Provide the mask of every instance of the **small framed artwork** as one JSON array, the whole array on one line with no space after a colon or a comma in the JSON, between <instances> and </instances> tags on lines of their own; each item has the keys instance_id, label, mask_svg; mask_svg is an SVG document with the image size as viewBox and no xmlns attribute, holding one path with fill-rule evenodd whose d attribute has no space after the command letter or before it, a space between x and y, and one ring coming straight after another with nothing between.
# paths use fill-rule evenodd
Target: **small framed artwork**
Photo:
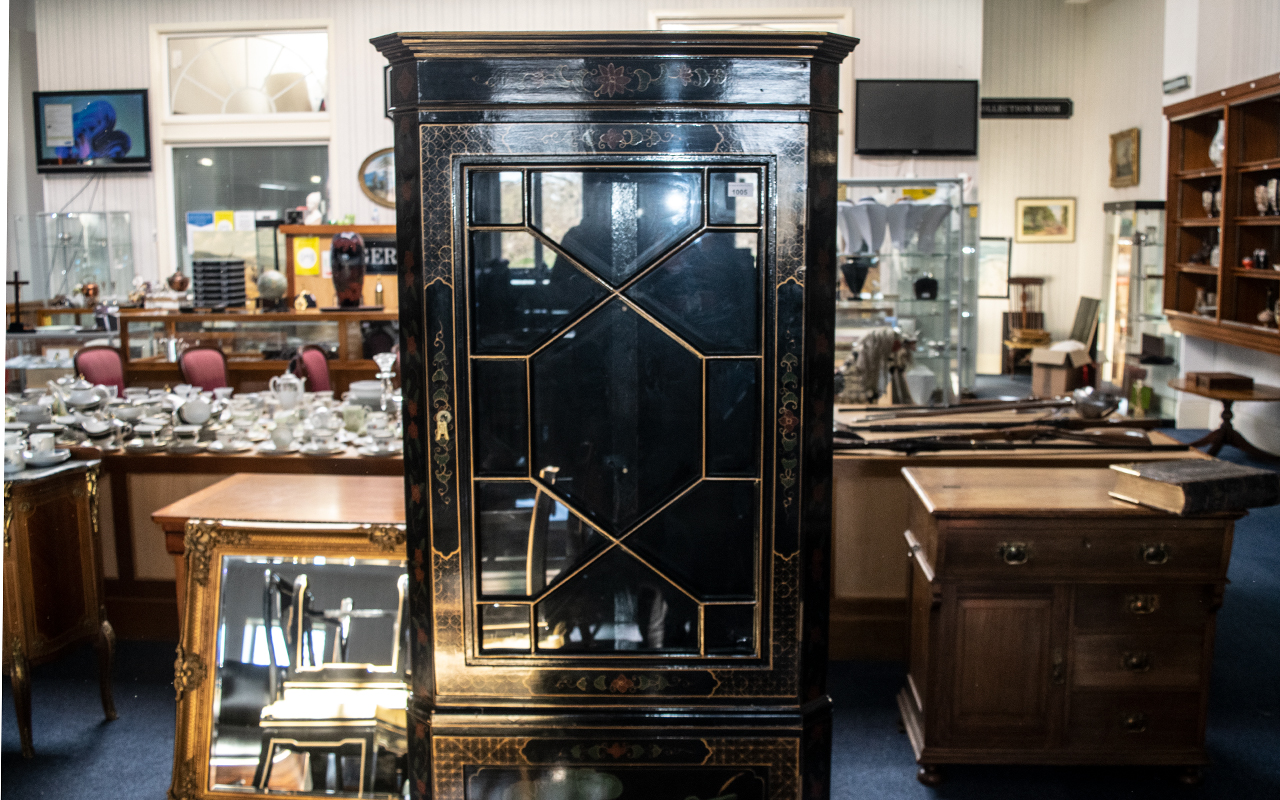
<instances>
[{"instance_id":1,"label":"small framed artwork","mask_svg":"<svg viewBox=\"0 0 1280 800\"><path fill-rule=\"evenodd\" d=\"M46 345L42 347L42 358L47 361L69 361L72 357L72 348L67 346Z\"/></svg>"},{"instance_id":2,"label":"small framed artwork","mask_svg":"<svg viewBox=\"0 0 1280 800\"><path fill-rule=\"evenodd\" d=\"M1110 135L1110 186L1116 188L1132 187L1139 184L1139 160L1140 131L1136 127Z\"/></svg>"},{"instance_id":3,"label":"small framed artwork","mask_svg":"<svg viewBox=\"0 0 1280 800\"><path fill-rule=\"evenodd\" d=\"M1009 294L1009 283L1012 241L1006 237L981 237L978 256L978 296L984 298L1007 298Z\"/></svg>"},{"instance_id":4,"label":"small framed artwork","mask_svg":"<svg viewBox=\"0 0 1280 800\"><path fill-rule=\"evenodd\" d=\"M360 166L358 177L360 188L367 197L377 204L389 208L395 208L394 148L384 148L369 155Z\"/></svg>"},{"instance_id":5,"label":"small framed artwork","mask_svg":"<svg viewBox=\"0 0 1280 800\"><path fill-rule=\"evenodd\" d=\"M1075 238L1076 198L1019 198L1016 202L1016 228L1015 241L1021 243L1054 243L1073 242Z\"/></svg>"}]
</instances>

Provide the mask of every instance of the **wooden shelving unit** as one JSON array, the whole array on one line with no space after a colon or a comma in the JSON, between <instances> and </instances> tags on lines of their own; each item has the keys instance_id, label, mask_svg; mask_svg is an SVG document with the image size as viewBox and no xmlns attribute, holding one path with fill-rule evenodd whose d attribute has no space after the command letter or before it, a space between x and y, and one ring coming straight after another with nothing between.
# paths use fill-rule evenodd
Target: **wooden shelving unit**
<instances>
[{"instance_id":1,"label":"wooden shelving unit","mask_svg":"<svg viewBox=\"0 0 1280 800\"><path fill-rule=\"evenodd\" d=\"M1258 249L1266 249L1273 263L1280 262L1280 214L1259 215L1254 198L1255 188L1280 177L1280 75L1271 75L1165 108L1170 128L1167 200L1167 234L1164 306L1174 329L1182 333L1280 355L1280 330L1257 322L1269 296L1280 292L1280 270L1242 269L1242 259ZM1197 290L1217 293L1217 309L1213 317L1195 314ZM1224 123L1225 143L1222 167L1212 164L1208 151L1220 123ZM1205 191L1221 192L1220 208L1207 217L1202 197ZM1215 243L1220 248L1217 266L1203 258Z\"/></svg>"}]
</instances>

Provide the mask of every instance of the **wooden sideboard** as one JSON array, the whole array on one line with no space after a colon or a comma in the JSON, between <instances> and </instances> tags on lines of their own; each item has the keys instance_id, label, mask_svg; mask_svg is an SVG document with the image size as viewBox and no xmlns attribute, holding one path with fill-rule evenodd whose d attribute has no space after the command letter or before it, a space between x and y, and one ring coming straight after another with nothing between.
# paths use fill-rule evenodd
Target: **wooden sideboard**
<instances>
[{"instance_id":1,"label":"wooden sideboard","mask_svg":"<svg viewBox=\"0 0 1280 800\"><path fill-rule=\"evenodd\" d=\"M908 678L897 701L919 765L919 781L932 786L941 780L939 765L952 763L1027 764L1142 764L1183 766L1182 780L1194 783L1206 758L1204 735L1216 611L1223 596L1236 513L1184 518L1109 498L1115 475L1108 469L908 468L902 471L913 494L904 536L911 576Z\"/></svg>"}]
</instances>

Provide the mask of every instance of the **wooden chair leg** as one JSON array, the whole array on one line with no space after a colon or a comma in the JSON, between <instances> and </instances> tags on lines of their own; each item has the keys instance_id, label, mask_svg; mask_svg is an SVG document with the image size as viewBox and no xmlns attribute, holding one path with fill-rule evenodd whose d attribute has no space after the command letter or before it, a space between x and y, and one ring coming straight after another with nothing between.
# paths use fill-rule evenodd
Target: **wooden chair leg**
<instances>
[{"instance_id":1,"label":"wooden chair leg","mask_svg":"<svg viewBox=\"0 0 1280 800\"><path fill-rule=\"evenodd\" d=\"M15 638L11 645L10 680L13 688L15 709L20 737L22 756L28 760L35 756L33 744L32 727L30 674L28 661L21 642Z\"/></svg>"},{"instance_id":2,"label":"wooden chair leg","mask_svg":"<svg viewBox=\"0 0 1280 800\"><path fill-rule=\"evenodd\" d=\"M104 618L100 624L95 646L97 652L101 700L106 720L111 721L118 718L113 699L113 672L116 638L114 631L109 621Z\"/></svg>"}]
</instances>

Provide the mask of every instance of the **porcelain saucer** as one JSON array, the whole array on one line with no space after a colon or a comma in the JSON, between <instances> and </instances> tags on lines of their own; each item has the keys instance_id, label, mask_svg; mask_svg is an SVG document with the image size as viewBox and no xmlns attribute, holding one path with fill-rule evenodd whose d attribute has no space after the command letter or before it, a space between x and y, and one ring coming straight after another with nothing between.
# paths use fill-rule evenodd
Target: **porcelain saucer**
<instances>
[{"instance_id":1,"label":"porcelain saucer","mask_svg":"<svg viewBox=\"0 0 1280 800\"><path fill-rule=\"evenodd\" d=\"M299 452L299 443L293 442L285 449L280 449L271 441L269 440L257 446L257 453L260 455L285 455Z\"/></svg>"},{"instance_id":2,"label":"porcelain saucer","mask_svg":"<svg viewBox=\"0 0 1280 800\"><path fill-rule=\"evenodd\" d=\"M33 452L29 452L25 454L25 459L28 465L34 467L49 467L67 461L71 456L70 450L66 449L56 449L49 453L37 454Z\"/></svg>"},{"instance_id":3,"label":"porcelain saucer","mask_svg":"<svg viewBox=\"0 0 1280 800\"><path fill-rule=\"evenodd\" d=\"M242 440L235 440L225 446L223 442L215 441L208 444L207 450L212 453L231 454L247 452L253 448L250 442Z\"/></svg>"},{"instance_id":4,"label":"porcelain saucer","mask_svg":"<svg viewBox=\"0 0 1280 800\"><path fill-rule=\"evenodd\" d=\"M348 448L344 445L337 445L326 448L319 447L313 443L309 443L302 445L299 451L304 455L321 456L337 455L345 452Z\"/></svg>"}]
</instances>

